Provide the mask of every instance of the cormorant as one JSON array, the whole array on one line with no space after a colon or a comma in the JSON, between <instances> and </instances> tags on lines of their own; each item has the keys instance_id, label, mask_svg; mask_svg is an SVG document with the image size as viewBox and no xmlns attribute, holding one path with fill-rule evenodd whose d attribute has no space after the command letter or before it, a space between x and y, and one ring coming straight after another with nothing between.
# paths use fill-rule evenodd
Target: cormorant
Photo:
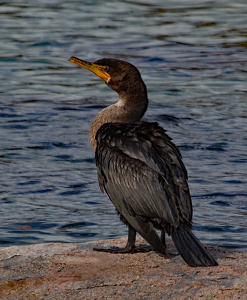
<instances>
[{"instance_id":1,"label":"cormorant","mask_svg":"<svg viewBox=\"0 0 247 300\"><path fill-rule=\"evenodd\" d=\"M141 120L146 111L148 104L148 100L146 87L137 68L128 62L110 58L103 58L92 63L81 60L72 56L69 61L89 70L104 80L108 87L117 92L119 96L118 102L103 109L96 117L92 124L89 135L91 144L95 153L99 185L102 192L106 192L120 215L120 219L128 226L128 241L126 247L122 249L109 249L105 251L122 253L133 252L135 248L136 231L157 251L166 255L165 233L171 236L179 253L187 264L194 267L199 266L214 266L218 264L192 232L192 204L187 179L187 172L182 160L180 151L163 129L156 123L145 122ZM155 229L161 230L161 236L158 235Z\"/></svg>"}]
</instances>

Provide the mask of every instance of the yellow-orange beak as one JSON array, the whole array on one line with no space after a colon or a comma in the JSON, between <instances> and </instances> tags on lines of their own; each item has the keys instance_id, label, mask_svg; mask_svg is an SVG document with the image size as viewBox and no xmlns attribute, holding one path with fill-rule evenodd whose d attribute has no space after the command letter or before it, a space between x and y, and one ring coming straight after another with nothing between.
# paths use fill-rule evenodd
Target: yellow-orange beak
<instances>
[{"instance_id":1,"label":"yellow-orange beak","mask_svg":"<svg viewBox=\"0 0 247 300\"><path fill-rule=\"evenodd\" d=\"M86 69L87 69L95 74L106 82L110 79L110 75L104 70L104 66L98 65L90 62L84 61L75 57L71 57L69 60L69 61L78 65Z\"/></svg>"}]
</instances>

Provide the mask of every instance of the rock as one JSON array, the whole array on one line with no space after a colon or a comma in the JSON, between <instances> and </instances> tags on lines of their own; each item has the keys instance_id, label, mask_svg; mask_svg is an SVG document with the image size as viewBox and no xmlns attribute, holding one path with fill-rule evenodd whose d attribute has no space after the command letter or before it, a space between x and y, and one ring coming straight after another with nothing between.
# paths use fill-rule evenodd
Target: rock
<instances>
[{"instance_id":1,"label":"rock","mask_svg":"<svg viewBox=\"0 0 247 300\"><path fill-rule=\"evenodd\" d=\"M22 246L14 246L0 249L0 300L11 299L15 300L40 299L64 300L93 299L167 299L171 300L196 299L225 299L247 299L247 252L239 252L217 247L206 247L218 261L219 266L205 268L201 267L195 268L190 267L177 255L164 256L154 251L144 253L126 254L114 254L92 251L93 247L108 243L123 247L126 242L126 238L113 240L99 241L80 244L53 243ZM174 251L173 243L168 238L168 249ZM138 243L145 244L144 240L138 238Z\"/></svg>"}]
</instances>

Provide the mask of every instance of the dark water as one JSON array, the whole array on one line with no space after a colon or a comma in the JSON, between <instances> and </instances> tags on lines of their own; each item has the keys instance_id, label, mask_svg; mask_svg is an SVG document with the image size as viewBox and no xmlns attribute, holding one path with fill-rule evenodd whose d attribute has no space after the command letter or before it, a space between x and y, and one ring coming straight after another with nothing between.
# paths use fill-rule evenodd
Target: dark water
<instances>
[{"instance_id":1,"label":"dark water","mask_svg":"<svg viewBox=\"0 0 247 300\"><path fill-rule=\"evenodd\" d=\"M189 173L189 180L194 208L194 226L197 236L205 243L247 250L247 78L247 1L144 1L61 1L57 0L17 1L1 1L0 10L0 212L0 246L4 246L55 241L70 242L83 242L97 239L126 236L126 228L120 222L110 201L99 191L93 154L88 141L88 129L97 112L117 99L117 94L106 87L102 81L92 74L68 62L69 56L77 56L88 61L106 57L113 57L126 60L136 65L140 70L149 92L150 106L145 118L150 121L158 120L180 148Z\"/></svg>"}]
</instances>

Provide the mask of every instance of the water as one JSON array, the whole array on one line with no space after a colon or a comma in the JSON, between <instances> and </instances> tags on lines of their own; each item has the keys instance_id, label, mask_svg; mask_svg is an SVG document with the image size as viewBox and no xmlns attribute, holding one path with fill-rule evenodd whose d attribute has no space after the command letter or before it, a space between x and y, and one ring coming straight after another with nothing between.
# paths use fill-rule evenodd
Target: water
<instances>
[{"instance_id":1,"label":"water","mask_svg":"<svg viewBox=\"0 0 247 300\"><path fill-rule=\"evenodd\" d=\"M54 241L69 242L85 242L91 240L125 236L127 232L125 226L120 223L113 207L106 195L101 194L98 187L94 157L88 141L88 129L97 112L117 99L117 95L93 74L68 62L70 55L91 61L104 57L113 57L127 60L138 67L148 88L150 104L145 120L159 121L180 148L189 174L189 182L194 208L194 226L196 234L203 243L247 250L247 102L246 97L247 65L246 61L247 43L247 24L246 20L247 6L245 1L175 1L63 1L29 0L15 1L1 1L0 10L0 159L0 246L19 245Z\"/></svg>"}]
</instances>

